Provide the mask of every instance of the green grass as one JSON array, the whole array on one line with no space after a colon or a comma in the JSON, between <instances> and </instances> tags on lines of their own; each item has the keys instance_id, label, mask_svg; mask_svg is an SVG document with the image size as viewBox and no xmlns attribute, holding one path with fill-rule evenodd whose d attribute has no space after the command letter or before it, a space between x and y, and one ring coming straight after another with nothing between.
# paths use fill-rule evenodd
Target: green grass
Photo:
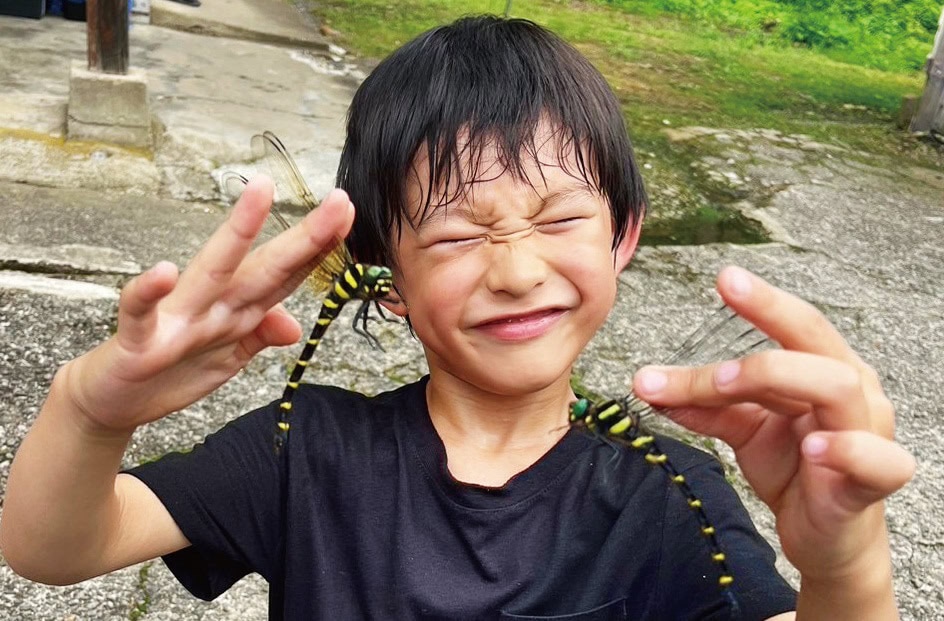
<instances>
[{"instance_id":1,"label":"green grass","mask_svg":"<svg viewBox=\"0 0 944 621\"><path fill-rule=\"evenodd\" d=\"M557 2L550 0L515 0L511 15L529 18L554 30L581 50L601 69L622 101L635 143L643 150L665 151L664 120L674 126L703 125L737 128L765 127L827 139L839 137L852 148L908 155L908 143L892 127L903 96L920 94L925 77L918 71L886 71L837 60L814 49L774 45L751 34L733 31L688 17L650 10L632 14L632 8L643 9L653 3L633 2L617 7L601 2ZM337 42L362 58L381 58L417 34L466 14L503 12L506 0L453 1L447 0L393 2L376 0L325 0L312 10L342 35ZM865 110L846 106L866 106Z\"/></svg>"},{"instance_id":2,"label":"green grass","mask_svg":"<svg viewBox=\"0 0 944 621\"><path fill-rule=\"evenodd\" d=\"M744 2L696 0L588 0L580 3L546 0L513 0L511 16L528 18L549 28L576 46L602 71L619 98L640 160L654 165L643 173L650 189L670 186L688 194L693 227L716 215L709 212L724 203L689 167L701 154L667 140L665 128L695 125L737 129L768 128L791 134L805 134L819 141L926 167L939 167L944 161L940 152L894 128L903 96L920 96L925 81L922 72L905 68L886 70L873 65L877 45L852 42L839 47L799 46L756 27L742 14L731 15L737 5L747 14L761 6L809 4L822 0L748 0ZM334 41L361 59L380 59L421 32L468 14L503 13L506 0L453 1L325 0L312 8L315 15L341 34ZM665 11L666 5L687 5L699 4L703 11ZM929 40L926 50L914 52L914 65L922 64L932 45ZM679 231L669 232L661 237L675 239ZM728 231L740 225L727 220ZM847 5L854 0L839 0L839 4ZM902 34L900 40L915 41Z\"/></svg>"},{"instance_id":3,"label":"green grass","mask_svg":"<svg viewBox=\"0 0 944 621\"><path fill-rule=\"evenodd\" d=\"M925 57L931 46L941 10L940 0L595 0L599 3L633 14L678 14L724 31L734 31L764 45L810 47L835 59L860 65L889 70L917 70L923 67Z\"/></svg>"},{"instance_id":4,"label":"green grass","mask_svg":"<svg viewBox=\"0 0 944 621\"><path fill-rule=\"evenodd\" d=\"M141 595L141 600L135 600L129 613L129 621L139 621L147 615L151 602L147 584L149 571L153 562L147 562L140 567L138 574L138 581L137 588Z\"/></svg>"}]
</instances>

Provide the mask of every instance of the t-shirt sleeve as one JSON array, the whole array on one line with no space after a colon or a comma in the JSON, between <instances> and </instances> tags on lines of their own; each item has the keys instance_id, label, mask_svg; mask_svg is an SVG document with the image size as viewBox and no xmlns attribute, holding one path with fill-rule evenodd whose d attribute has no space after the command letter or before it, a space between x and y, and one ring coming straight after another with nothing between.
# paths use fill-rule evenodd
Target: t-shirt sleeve
<instances>
[{"instance_id":1,"label":"t-shirt sleeve","mask_svg":"<svg viewBox=\"0 0 944 621\"><path fill-rule=\"evenodd\" d=\"M718 539L734 581L727 596L719 599L721 589L717 581L721 571L710 559L711 550L704 536L693 544L693 537L699 536L697 519L677 488L669 484L663 533L662 558L658 583L662 591L660 599L664 613L659 618L686 619L742 619L746 621L761 620L796 609L796 593L775 569L776 554L765 539L757 532L747 511L734 489L725 480L722 467L715 459L707 459L682 471L694 492L702 502L706 515L718 534ZM698 594L688 590L682 592L676 585L697 585ZM738 611L732 616L730 600L732 596Z\"/></svg>"},{"instance_id":2,"label":"t-shirt sleeve","mask_svg":"<svg viewBox=\"0 0 944 621\"><path fill-rule=\"evenodd\" d=\"M144 482L161 500L192 546L162 557L169 569L192 594L204 600L214 599L248 573L257 572L271 582L280 565L282 516L280 482L280 460L275 453L273 441L276 424L276 407L271 405L234 420L187 452L169 454L156 461L126 471Z\"/></svg>"}]
</instances>

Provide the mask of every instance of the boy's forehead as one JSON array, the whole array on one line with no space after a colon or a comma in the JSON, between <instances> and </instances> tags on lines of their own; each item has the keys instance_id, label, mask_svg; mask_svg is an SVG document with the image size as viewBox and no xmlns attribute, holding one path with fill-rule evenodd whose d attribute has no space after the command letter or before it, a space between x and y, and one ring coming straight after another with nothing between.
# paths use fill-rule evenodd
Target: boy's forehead
<instances>
[{"instance_id":1,"label":"boy's forehead","mask_svg":"<svg viewBox=\"0 0 944 621\"><path fill-rule=\"evenodd\" d=\"M556 134L545 130L536 132L533 152L523 149L520 155L520 174L511 163L509 157L501 152L495 140L486 141L480 147L470 148L467 135L458 136L458 161L451 161L451 171L440 171L438 177L447 181L431 187L431 170L427 148L421 146L411 166L406 185L406 198L413 226L417 226L434 214L456 211L472 214L476 191L483 192L496 187L530 193L539 199L550 193L569 192L594 192L591 181L583 174L572 143L563 143Z\"/></svg>"}]
</instances>

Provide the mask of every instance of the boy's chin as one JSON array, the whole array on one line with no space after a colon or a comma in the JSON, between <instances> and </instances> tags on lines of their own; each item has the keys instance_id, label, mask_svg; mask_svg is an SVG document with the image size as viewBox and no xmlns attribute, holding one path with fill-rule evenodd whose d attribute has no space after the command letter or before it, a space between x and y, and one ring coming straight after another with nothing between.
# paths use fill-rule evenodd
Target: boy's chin
<instances>
[{"instance_id":1,"label":"boy's chin","mask_svg":"<svg viewBox=\"0 0 944 621\"><path fill-rule=\"evenodd\" d=\"M486 393L510 398L531 396L550 389L558 389L566 386L569 391L570 371L570 365L564 368L556 367L552 368L548 365L533 364L525 368L520 367L503 369L501 368L479 369L471 373L461 373L453 374L466 383Z\"/></svg>"},{"instance_id":2,"label":"boy's chin","mask_svg":"<svg viewBox=\"0 0 944 621\"><path fill-rule=\"evenodd\" d=\"M431 370L438 369L472 388L489 394L507 397L524 397L548 390L569 389L571 370L574 362L585 344L582 340L575 338L546 338L516 345L481 344L471 349L457 348L435 352L426 347L427 357Z\"/></svg>"}]
</instances>

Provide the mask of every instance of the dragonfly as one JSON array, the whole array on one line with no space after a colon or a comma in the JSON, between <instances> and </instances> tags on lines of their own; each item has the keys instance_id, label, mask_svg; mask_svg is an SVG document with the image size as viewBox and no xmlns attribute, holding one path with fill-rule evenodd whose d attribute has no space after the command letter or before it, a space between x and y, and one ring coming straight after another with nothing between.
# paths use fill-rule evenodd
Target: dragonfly
<instances>
[{"instance_id":1,"label":"dragonfly","mask_svg":"<svg viewBox=\"0 0 944 621\"><path fill-rule=\"evenodd\" d=\"M343 240L337 238L332 249L317 262L306 280L315 294L325 294L316 322L302 350L293 367L279 403L279 417L273 445L278 454L287 443L293 399L305 370L329 327L339 315L345 304L353 299L361 302L353 321L353 329L375 347L382 349L377 338L368 331L369 308L373 302L382 318L379 302L389 294L393 287L392 271L386 266L367 265L355 262ZM294 160L280 139L270 131L251 137L251 147L254 158L265 162L276 186L276 201L271 208L269 220L279 229L286 230L291 226L281 212L289 207L301 207L309 211L316 209L319 203L303 178ZM236 172L225 172L221 180L225 192L230 198L239 197L249 180Z\"/></svg>"},{"instance_id":2,"label":"dragonfly","mask_svg":"<svg viewBox=\"0 0 944 621\"><path fill-rule=\"evenodd\" d=\"M646 403L631 392L621 398L594 400L583 396L569 406L569 417L571 426L585 431L609 443L614 442L628 446L642 453L647 463L662 469L684 498L685 502L696 514L701 535L707 539L712 562L719 567L718 586L724 590L733 611L738 608L729 588L734 581L716 529L709 520L702 503L683 474L675 467L667 454L661 449L657 438L641 427L641 419L663 411ZM666 364L705 364L711 361L740 357L773 345L772 341L726 306L722 306L699 328L689 336L676 352L667 360Z\"/></svg>"}]
</instances>

